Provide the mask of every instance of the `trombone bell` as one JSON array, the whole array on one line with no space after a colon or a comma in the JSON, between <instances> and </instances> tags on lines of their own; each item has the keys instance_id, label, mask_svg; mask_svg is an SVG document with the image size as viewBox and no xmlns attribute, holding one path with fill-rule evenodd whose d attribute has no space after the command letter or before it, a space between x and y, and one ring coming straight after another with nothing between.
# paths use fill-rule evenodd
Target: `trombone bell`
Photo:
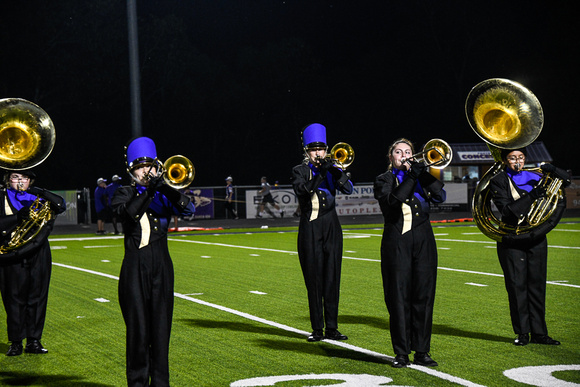
<instances>
[{"instance_id":1,"label":"trombone bell","mask_svg":"<svg viewBox=\"0 0 580 387\"><path fill-rule=\"evenodd\" d=\"M452 150L448 143L440 139L432 139L425 144L422 151L410 157L412 159L414 158L417 162L421 162L430 167L437 169L442 169L448 166L452 159Z\"/></svg>"},{"instance_id":2,"label":"trombone bell","mask_svg":"<svg viewBox=\"0 0 580 387\"><path fill-rule=\"evenodd\" d=\"M341 142L333 146L330 152L330 156L331 160L335 162L341 169L345 169L353 163L355 155L354 150L349 144Z\"/></svg>"},{"instance_id":3,"label":"trombone bell","mask_svg":"<svg viewBox=\"0 0 580 387\"><path fill-rule=\"evenodd\" d=\"M192 162L187 157L179 155L175 155L167 159L163 166L165 172L163 176L166 183L174 189L180 189L189 186L194 179L195 175L195 169Z\"/></svg>"}]
</instances>

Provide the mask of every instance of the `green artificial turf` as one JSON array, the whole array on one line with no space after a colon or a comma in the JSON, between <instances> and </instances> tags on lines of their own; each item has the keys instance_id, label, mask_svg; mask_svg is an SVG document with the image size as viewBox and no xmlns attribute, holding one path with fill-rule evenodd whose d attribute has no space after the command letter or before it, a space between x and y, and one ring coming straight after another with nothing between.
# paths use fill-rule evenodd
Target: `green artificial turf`
<instances>
[{"instance_id":1,"label":"green artificial turf","mask_svg":"<svg viewBox=\"0 0 580 387\"><path fill-rule=\"evenodd\" d=\"M388 314L384 304L380 271L381 225L344 226L344 250L339 317L339 330L350 337L348 341L308 343L306 337L310 330L306 292L296 252L296 228L245 229L170 234L170 250L174 261L176 298L170 352L171 383L175 386L244 386L273 385L272 377L279 376L281 381L276 386L340 385L341 380L351 380L349 386L395 385L400 386L523 386L505 374L506 370L523 367L536 367L514 371L518 375L528 375L537 384L551 372L554 378L580 384L580 328L578 315L580 295L580 224L577 219L565 219L549 235L547 302L547 321L550 335L562 342L561 346L514 346L506 293L493 242L482 235L473 223L433 224L439 250L439 266L431 354L440 365L432 369L414 366L396 370L389 365L393 355L388 327ZM0 385L63 386L125 386L125 329L117 298L117 280L123 256L122 237L52 236L53 268L46 325L42 342L49 351L47 355L0 356ZM4 310L0 307L0 353L8 349ZM251 378L266 378L260 381L243 381ZM541 366L558 366L547 370Z\"/></svg>"}]
</instances>

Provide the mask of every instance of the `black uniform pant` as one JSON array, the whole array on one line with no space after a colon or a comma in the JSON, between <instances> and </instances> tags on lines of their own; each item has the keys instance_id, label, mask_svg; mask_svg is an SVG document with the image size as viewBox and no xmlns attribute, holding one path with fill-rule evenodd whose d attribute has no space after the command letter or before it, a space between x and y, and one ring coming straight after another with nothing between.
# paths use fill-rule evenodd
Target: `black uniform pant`
<instances>
[{"instance_id":1,"label":"black uniform pant","mask_svg":"<svg viewBox=\"0 0 580 387\"><path fill-rule=\"evenodd\" d=\"M418 352L429 352L432 329L432 324L437 272L437 253L435 240L430 223L426 221L402 235L393 224L385 224L381 247L381 265L385 302L390 315L390 330L392 343L395 354L409 354L412 350Z\"/></svg>"},{"instance_id":2,"label":"black uniform pant","mask_svg":"<svg viewBox=\"0 0 580 387\"><path fill-rule=\"evenodd\" d=\"M224 206L226 210L226 215L230 216L232 218L236 218L237 216L236 212L235 214L234 203L226 201L228 200L226 199Z\"/></svg>"},{"instance_id":3,"label":"black uniform pant","mask_svg":"<svg viewBox=\"0 0 580 387\"><path fill-rule=\"evenodd\" d=\"M25 338L41 340L45 322L52 262L49 243L45 242L35 251L34 255L21 262L5 266L0 266L1 275L0 282L2 297L7 316L7 328L9 341L20 341Z\"/></svg>"},{"instance_id":4,"label":"black uniform pant","mask_svg":"<svg viewBox=\"0 0 580 387\"><path fill-rule=\"evenodd\" d=\"M336 212L332 211L311 222L305 216L301 217L298 235L298 254L307 290L311 324L312 330L322 330L326 325L326 329L337 329L341 268L343 243L342 230Z\"/></svg>"},{"instance_id":5,"label":"black uniform pant","mask_svg":"<svg viewBox=\"0 0 580 387\"><path fill-rule=\"evenodd\" d=\"M132 246L133 240L125 241L126 251L121 270L119 285L119 300L126 326L126 348L127 378L128 386L169 386L169 364L168 360L170 335L174 302L174 278L173 265L167 249L167 241L163 239L141 249Z\"/></svg>"},{"instance_id":6,"label":"black uniform pant","mask_svg":"<svg viewBox=\"0 0 580 387\"><path fill-rule=\"evenodd\" d=\"M545 308L547 265L547 240L545 237L540 241L523 248L511 247L503 243L497 243L497 252L504 275L505 284L508 295L511 319L514 332L518 334L532 333L540 335L547 335L547 328L545 318Z\"/></svg>"}]
</instances>

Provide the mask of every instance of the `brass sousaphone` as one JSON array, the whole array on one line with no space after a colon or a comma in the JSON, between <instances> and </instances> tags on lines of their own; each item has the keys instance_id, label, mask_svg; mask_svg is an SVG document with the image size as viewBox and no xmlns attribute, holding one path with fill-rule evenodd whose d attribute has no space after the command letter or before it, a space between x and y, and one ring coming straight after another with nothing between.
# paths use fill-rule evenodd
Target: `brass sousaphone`
<instances>
[{"instance_id":1,"label":"brass sousaphone","mask_svg":"<svg viewBox=\"0 0 580 387\"><path fill-rule=\"evenodd\" d=\"M486 142L494 159L495 163L484 175L477 186L473 197L472 208L474 220L484 235L496 241L501 241L505 238L531 237L535 233L546 234L554 225L542 227L552 215L561 217L563 211L556 211L558 200L564 196L561 187L563 181L546 173L540 182L547 190L546 197L536 200L526 218L521 220L520 225L512 226L504 223L495 215L491 207L491 196L488 185L492 178L505 169L501 159L501 149L516 149L525 147L535 141L542 129L544 120L543 111L539 101L532 92L517 82L505 79L493 78L477 84L468 95L465 106L466 115L470 125L479 137ZM539 172L540 168L525 168L529 171Z\"/></svg>"},{"instance_id":2,"label":"brass sousaphone","mask_svg":"<svg viewBox=\"0 0 580 387\"><path fill-rule=\"evenodd\" d=\"M27 170L42 163L51 153L55 143L55 129L53 123L47 113L34 103L18 98L0 99L0 167L9 170ZM54 213L50 208L49 201L42 201L38 198L31 206L30 217L22 221L11 234L10 240L3 241L0 247L0 259L4 260L10 256L17 255L20 249L34 240L50 220L54 218Z\"/></svg>"}]
</instances>

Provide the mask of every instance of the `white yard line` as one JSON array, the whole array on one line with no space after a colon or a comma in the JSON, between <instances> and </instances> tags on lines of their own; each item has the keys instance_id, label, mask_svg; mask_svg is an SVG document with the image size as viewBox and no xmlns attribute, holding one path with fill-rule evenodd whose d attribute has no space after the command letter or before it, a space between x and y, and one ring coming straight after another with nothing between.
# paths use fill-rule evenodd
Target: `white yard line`
<instances>
[{"instance_id":1,"label":"white yard line","mask_svg":"<svg viewBox=\"0 0 580 387\"><path fill-rule=\"evenodd\" d=\"M211 303L179 293L175 292L175 297L226 312L232 314L260 323L278 328L290 332L305 336L309 336L310 332L304 331L293 327L268 320L243 312L234 309ZM408 367L441 379L449 381L463 386L474 387L486 387L467 380L426 367L412 364ZM360 347L338 341L323 339L324 342L347 349L392 362L394 358L385 354L373 351ZM53 262L53 265L65 268L79 271L94 275L97 275L112 279L118 280L120 278L108 274L82 268Z\"/></svg>"},{"instance_id":2,"label":"white yard line","mask_svg":"<svg viewBox=\"0 0 580 387\"><path fill-rule=\"evenodd\" d=\"M169 240L177 242L199 244L217 246L223 247L244 249L262 251L276 252L296 255L296 251L292 251L248 246L235 245L220 243L209 242L190 240L178 239L170 238ZM503 277L503 275L501 274L482 272L468 270L456 269L444 267L438 267L439 270L443 270L490 276ZM364 258L344 256L343 254L343 259L363 261L380 262L380 259ZM548 284L570 287L576 288L580 288L580 285L576 285L558 282L559 281L547 281ZM463 240L456 240L462 242L466 242ZM469 241L473 243L477 241ZM488 242L492 244L496 242ZM454 240L446 240L449 241L456 241ZM482 243L489 243L487 242L479 242Z\"/></svg>"}]
</instances>

